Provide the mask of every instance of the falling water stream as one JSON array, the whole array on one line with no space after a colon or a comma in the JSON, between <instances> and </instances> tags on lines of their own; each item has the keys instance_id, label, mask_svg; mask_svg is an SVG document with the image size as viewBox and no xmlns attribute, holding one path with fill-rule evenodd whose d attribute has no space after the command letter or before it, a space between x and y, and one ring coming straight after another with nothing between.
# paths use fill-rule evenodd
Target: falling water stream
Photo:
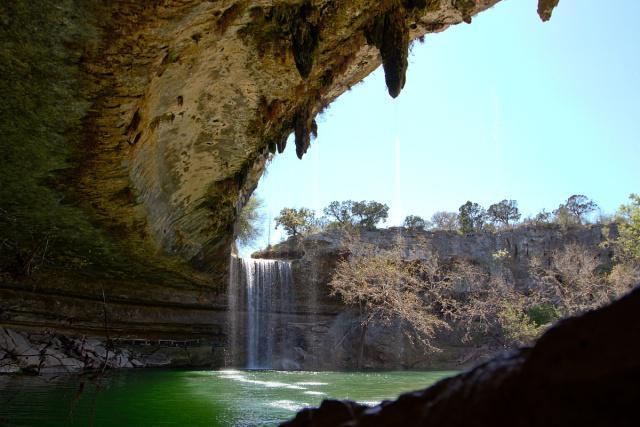
<instances>
[{"instance_id":1,"label":"falling water stream","mask_svg":"<svg viewBox=\"0 0 640 427\"><path fill-rule=\"evenodd\" d=\"M228 318L232 365L252 369L269 369L273 367L274 358L283 358L287 353L286 337L286 315L292 312L294 297L294 289L291 270L291 263L287 261L240 258L233 256L231 260L229 289L228 294L229 311Z\"/></svg>"}]
</instances>

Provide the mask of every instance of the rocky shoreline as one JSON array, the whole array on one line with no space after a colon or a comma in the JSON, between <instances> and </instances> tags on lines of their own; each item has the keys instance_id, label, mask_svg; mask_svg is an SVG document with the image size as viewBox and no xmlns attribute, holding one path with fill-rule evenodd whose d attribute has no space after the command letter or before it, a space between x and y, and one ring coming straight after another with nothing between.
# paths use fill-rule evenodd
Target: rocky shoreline
<instances>
[{"instance_id":1,"label":"rocky shoreline","mask_svg":"<svg viewBox=\"0 0 640 427\"><path fill-rule=\"evenodd\" d=\"M0 374L43 374L76 373L84 371L112 369L176 367L187 366L192 367L213 366L216 362L216 354L220 352L211 344L201 340L189 341L178 341L162 340L158 341L117 339L111 340L95 337L70 337L56 333L19 331L8 328L0 328Z\"/></svg>"}]
</instances>

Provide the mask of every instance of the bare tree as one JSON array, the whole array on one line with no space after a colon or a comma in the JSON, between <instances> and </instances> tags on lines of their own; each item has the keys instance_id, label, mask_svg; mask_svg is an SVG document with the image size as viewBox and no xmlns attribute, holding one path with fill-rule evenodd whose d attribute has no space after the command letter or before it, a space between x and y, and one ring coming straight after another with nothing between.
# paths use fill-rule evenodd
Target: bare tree
<instances>
[{"instance_id":1,"label":"bare tree","mask_svg":"<svg viewBox=\"0 0 640 427\"><path fill-rule=\"evenodd\" d=\"M546 266L540 259L534 259L531 264L530 273L534 279L544 301L556 307L562 317L575 315L605 305L620 295L621 290L611 286L606 275L599 273L600 262L597 255L594 251L577 244L570 244L553 252L550 259L550 265Z\"/></svg>"},{"instance_id":2,"label":"bare tree","mask_svg":"<svg viewBox=\"0 0 640 427\"><path fill-rule=\"evenodd\" d=\"M367 329L372 322L388 326L395 320L399 320L406 324L419 340L432 349L436 349L431 342L437 329L449 327L439 314L439 308L435 299L429 297L430 290L422 276L423 270L420 263L403 260L400 248L398 244L394 248L387 250L377 250L372 246L360 247L357 255L353 255L339 262L329 284L332 295L339 295L346 304L358 307L361 321L361 333L358 366L361 367Z\"/></svg>"},{"instance_id":3,"label":"bare tree","mask_svg":"<svg viewBox=\"0 0 640 427\"><path fill-rule=\"evenodd\" d=\"M534 340L542 331L544 326L538 325L529 317L528 312L531 306L536 304L536 299L531 295L526 295L516 289L511 276L502 268L495 269L491 274L484 269L467 261L461 261L456 263L450 274L460 282L465 284L465 292L460 294L453 302L450 314L452 323L462 335L462 341L471 342L478 338L483 342L488 339L495 344L502 347L508 347L525 344Z\"/></svg>"},{"instance_id":4,"label":"bare tree","mask_svg":"<svg viewBox=\"0 0 640 427\"><path fill-rule=\"evenodd\" d=\"M433 214L431 220L434 229L450 231L454 231L458 229L458 214L454 212L439 211Z\"/></svg>"}]
</instances>

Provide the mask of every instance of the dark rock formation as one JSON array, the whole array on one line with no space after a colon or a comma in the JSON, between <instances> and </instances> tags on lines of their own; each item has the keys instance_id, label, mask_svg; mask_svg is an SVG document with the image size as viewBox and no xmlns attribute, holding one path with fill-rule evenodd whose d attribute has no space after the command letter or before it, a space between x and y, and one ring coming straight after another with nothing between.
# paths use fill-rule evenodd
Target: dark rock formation
<instances>
[{"instance_id":1,"label":"dark rock formation","mask_svg":"<svg viewBox=\"0 0 640 427\"><path fill-rule=\"evenodd\" d=\"M640 288L609 306L582 316L562 321L539 339L535 346L503 355L458 376L444 380L425 390L404 394L394 401L387 401L371 409L353 402L325 401L319 409L304 409L291 421L281 424L290 427L317 426L339 426L362 427L443 425L450 426L635 426L638 420L636 407L640 394L640 360L637 356L640 351Z\"/></svg>"},{"instance_id":2,"label":"dark rock formation","mask_svg":"<svg viewBox=\"0 0 640 427\"><path fill-rule=\"evenodd\" d=\"M538 14L544 23L551 19L552 13L555 8L559 4L559 0L539 0L538 5Z\"/></svg>"}]
</instances>

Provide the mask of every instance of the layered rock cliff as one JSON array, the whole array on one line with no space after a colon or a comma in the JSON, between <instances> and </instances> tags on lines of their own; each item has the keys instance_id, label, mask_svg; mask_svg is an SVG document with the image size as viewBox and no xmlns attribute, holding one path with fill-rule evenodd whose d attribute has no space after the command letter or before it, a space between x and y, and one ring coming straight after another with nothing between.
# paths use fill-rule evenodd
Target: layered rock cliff
<instances>
[{"instance_id":1,"label":"layered rock cliff","mask_svg":"<svg viewBox=\"0 0 640 427\"><path fill-rule=\"evenodd\" d=\"M268 154L284 150L288 135L293 133L299 157L309 149L311 136L318 131L314 118L324 107L383 63L390 96L397 96L404 83L409 42L425 34L442 31L496 4L499 0L361 0L345 2L326 0L256 1L225 0L65 1L40 0L5 2L0 7L0 39L2 170L0 188L1 270L0 321L9 327L46 327L77 333L103 334L107 322L112 334L177 338L220 336L228 263L236 214L257 184Z\"/></svg>"},{"instance_id":2,"label":"layered rock cliff","mask_svg":"<svg viewBox=\"0 0 640 427\"><path fill-rule=\"evenodd\" d=\"M340 230L311 235L303 239L292 238L273 247L253 254L257 258L290 260L295 293L295 312L288 315L286 330L275 333L288 339L287 347L291 349L284 364L274 366L283 368L290 367L313 370L358 369L361 321L356 308L345 306L338 297L332 297L329 282L338 262L369 247L382 251L399 246L403 259L425 261L435 256L442 262L468 261L489 272L496 267L495 254L501 252L504 259L499 265L506 267L515 287L526 288L536 287L536 282L529 276L530 264L535 258L548 266L553 252L573 243L595 252L602 268L610 268L613 252L600 244L615 236L616 228L597 225L566 228L548 224L535 227L529 226L494 232L482 232L463 234L456 232L411 230L396 228L360 232L354 235ZM371 369L431 369L436 368L459 369L474 365L502 349L491 343L462 343L460 336L444 331L437 336L433 344L442 351L434 351L417 341L408 338L407 330L399 322L393 326L372 325L368 328L361 367Z\"/></svg>"}]
</instances>

